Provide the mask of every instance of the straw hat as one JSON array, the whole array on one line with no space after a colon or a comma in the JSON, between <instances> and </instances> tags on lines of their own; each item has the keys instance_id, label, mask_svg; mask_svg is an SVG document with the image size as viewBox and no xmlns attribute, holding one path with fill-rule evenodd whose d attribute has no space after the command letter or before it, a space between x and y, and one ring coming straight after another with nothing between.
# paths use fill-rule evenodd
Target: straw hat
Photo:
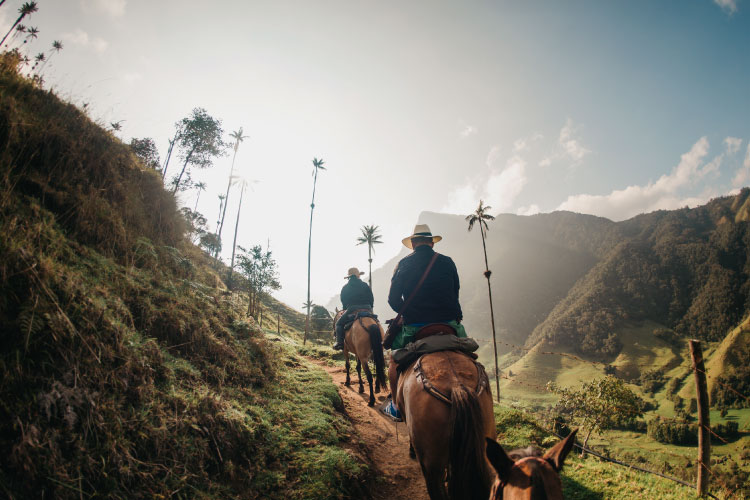
<instances>
[{"instance_id":1,"label":"straw hat","mask_svg":"<svg viewBox=\"0 0 750 500\"><path fill-rule=\"evenodd\" d=\"M365 274L364 272L360 272L357 267L349 268L349 269L344 279L347 279L353 276L361 276Z\"/></svg>"},{"instance_id":2,"label":"straw hat","mask_svg":"<svg viewBox=\"0 0 750 500\"><path fill-rule=\"evenodd\" d=\"M413 234L403 239L402 242L408 249L413 249L411 238L432 238L432 242L436 243L442 240L442 236L433 236L430 229L428 225L424 224L417 224L414 229Z\"/></svg>"}]
</instances>

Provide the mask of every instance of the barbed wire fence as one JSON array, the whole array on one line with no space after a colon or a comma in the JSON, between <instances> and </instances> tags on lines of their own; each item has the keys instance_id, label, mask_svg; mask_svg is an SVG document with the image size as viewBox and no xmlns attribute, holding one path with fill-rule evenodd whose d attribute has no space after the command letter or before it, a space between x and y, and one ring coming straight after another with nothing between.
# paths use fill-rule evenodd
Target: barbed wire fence
<instances>
[{"instance_id":1,"label":"barbed wire fence","mask_svg":"<svg viewBox=\"0 0 750 500\"><path fill-rule=\"evenodd\" d=\"M632 470L655 475L690 488L695 489L696 485L660 472L651 470L603 455L595 451L576 443L576 447L607 462L626 467ZM498 341L497 343L516 350L543 355L558 356L591 365L602 370L611 364L586 359L570 353L552 351L526 347L503 341ZM742 485L733 488L728 485L711 467L699 458L695 461L726 493L724 499L732 499ZM708 425L682 418L657 416L661 420L667 422L676 422L693 426L700 430L704 429L712 436L724 444L730 444L730 441L719 435ZM695 374L700 373L713 380L714 384L721 386L749 402L750 398L730 385L720 381L717 377L711 377L705 369L701 369L697 366L692 366L688 369ZM563 437L552 429L545 428L541 423L548 417L518 407L514 407L534 420L541 429L561 439ZM515 384L533 389L540 392L552 392L548 387L526 382L513 377L502 374L500 378ZM641 368L662 369L665 366L652 363L630 364L630 366ZM643 411L638 411L631 408L615 408L615 410L642 416ZM685 460L689 458L673 453L665 449L660 449L660 453ZM717 499L719 498L706 490L705 494L711 498ZM475 339L479 342L491 343L493 340Z\"/></svg>"}]
</instances>

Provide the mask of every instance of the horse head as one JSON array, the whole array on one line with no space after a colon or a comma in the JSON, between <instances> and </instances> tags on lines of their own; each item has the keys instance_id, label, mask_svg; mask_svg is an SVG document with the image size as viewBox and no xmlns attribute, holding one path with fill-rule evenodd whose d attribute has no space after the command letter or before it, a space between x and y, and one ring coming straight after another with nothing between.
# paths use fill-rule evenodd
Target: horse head
<instances>
[{"instance_id":1,"label":"horse head","mask_svg":"<svg viewBox=\"0 0 750 500\"><path fill-rule=\"evenodd\" d=\"M575 442L576 429L570 435L543 454L536 452L531 448L506 453L498 443L491 439L487 439L486 455L488 460L498 474L491 491L489 500L563 500L562 485L558 474L562 468L564 460L571 450Z\"/></svg>"}]
</instances>

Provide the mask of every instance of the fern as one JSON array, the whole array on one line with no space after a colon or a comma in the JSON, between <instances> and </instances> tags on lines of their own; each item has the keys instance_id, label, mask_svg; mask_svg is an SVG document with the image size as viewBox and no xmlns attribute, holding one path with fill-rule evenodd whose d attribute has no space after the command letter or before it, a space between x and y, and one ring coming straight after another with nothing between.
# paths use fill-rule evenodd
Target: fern
<instances>
[{"instance_id":1,"label":"fern","mask_svg":"<svg viewBox=\"0 0 750 500\"><path fill-rule=\"evenodd\" d=\"M31 299L25 302L20 311L17 320L20 331L25 337L24 350L27 350L30 338L40 332L46 325L46 323L38 307L39 300L38 296L33 296L33 304Z\"/></svg>"}]
</instances>

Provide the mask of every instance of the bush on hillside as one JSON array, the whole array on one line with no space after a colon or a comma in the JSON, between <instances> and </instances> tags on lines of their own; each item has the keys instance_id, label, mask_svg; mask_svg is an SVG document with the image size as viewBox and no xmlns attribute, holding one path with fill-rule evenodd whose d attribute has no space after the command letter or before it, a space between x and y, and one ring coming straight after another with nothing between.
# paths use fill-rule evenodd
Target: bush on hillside
<instances>
[{"instance_id":1,"label":"bush on hillside","mask_svg":"<svg viewBox=\"0 0 750 500\"><path fill-rule=\"evenodd\" d=\"M642 372L639 379L635 382L643 388L644 392L652 394L656 392L665 384L666 380L661 369L654 369Z\"/></svg>"}]
</instances>

